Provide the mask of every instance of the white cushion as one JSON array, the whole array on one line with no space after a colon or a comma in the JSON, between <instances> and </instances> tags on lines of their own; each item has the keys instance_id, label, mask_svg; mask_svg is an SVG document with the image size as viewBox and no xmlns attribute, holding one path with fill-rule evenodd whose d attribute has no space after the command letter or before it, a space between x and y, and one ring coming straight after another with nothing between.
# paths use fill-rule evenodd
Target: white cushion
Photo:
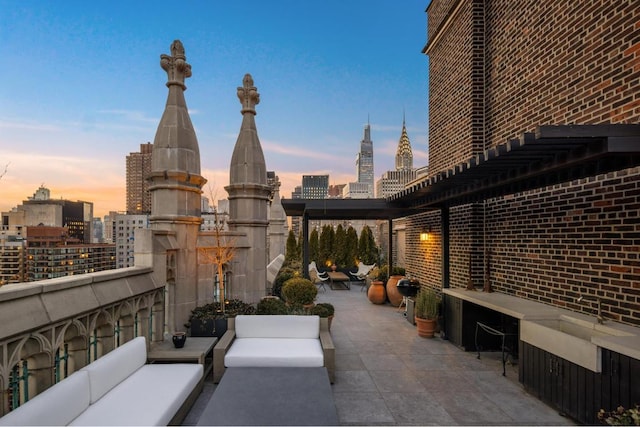
<instances>
[{"instance_id":1,"label":"white cushion","mask_svg":"<svg viewBox=\"0 0 640 427\"><path fill-rule=\"evenodd\" d=\"M89 376L91 391L91 396L90 401L92 405L110 390L146 363L147 354L145 337L137 337L104 355L82 369L88 372Z\"/></svg>"},{"instance_id":2,"label":"white cushion","mask_svg":"<svg viewBox=\"0 0 640 427\"><path fill-rule=\"evenodd\" d=\"M72 421L71 425L167 425L196 386L203 376L203 366L199 364L149 364L142 367L91 406L81 415Z\"/></svg>"},{"instance_id":3,"label":"white cushion","mask_svg":"<svg viewBox=\"0 0 640 427\"><path fill-rule=\"evenodd\" d=\"M236 338L224 358L226 367L320 367L324 366L323 352L319 339L289 338ZM262 317L273 317L271 316L258 316Z\"/></svg>"},{"instance_id":4,"label":"white cushion","mask_svg":"<svg viewBox=\"0 0 640 427\"><path fill-rule=\"evenodd\" d=\"M235 330L237 338L319 338L320 319L319 316L289 315L238 315L235 319Z\"/></svg>"},{"instance_id":5,"label":"white cushion","mask_svg":"<svg viewBox=\"0 0 640 427\"><path fill-rule=\"evenodd\" d=\"M90 392L88 372L78 371L39 394L24 404L0 418L0 425L24 425L37 426L66 425L88 408Z\"/></svg>"}]
</instances>

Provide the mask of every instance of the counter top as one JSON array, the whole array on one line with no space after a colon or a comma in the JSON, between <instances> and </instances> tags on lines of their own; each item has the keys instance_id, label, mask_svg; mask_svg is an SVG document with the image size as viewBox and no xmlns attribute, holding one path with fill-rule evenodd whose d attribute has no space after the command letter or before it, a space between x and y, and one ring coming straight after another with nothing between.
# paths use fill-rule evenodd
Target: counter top
<instances>
[{"instance_id":1,"label":"counter top","mask_svg":"<svg viewBox=\"0 0 640 427\"><path fill-rule=\"evenodd\" d=\"M595 317L565 309L551 306L542 303L497 292L489 293L477 290L473 291L462 288L446 288L442 290L443 294L473 303L513 317L523 321L532 321L544 319L556 319L563 315L595 323ZM591 342L600 347L640 360L640 327L623 324L610 320L605 320L605 325L621 332L620 336L601 336L593 337Z\"/></svg>"}]
</instances>

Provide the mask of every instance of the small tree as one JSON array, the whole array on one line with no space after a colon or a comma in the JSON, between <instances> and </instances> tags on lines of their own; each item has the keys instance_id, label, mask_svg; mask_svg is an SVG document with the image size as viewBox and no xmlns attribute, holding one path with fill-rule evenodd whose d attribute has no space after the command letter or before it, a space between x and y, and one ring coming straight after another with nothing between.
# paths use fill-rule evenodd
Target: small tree
<instances>
[{"instance_id":1,"label":"small tree","mask_svg":"<svg viewBox=\"0 0 640 427\"><path fill-rule=\"evenodd\" d=\"M289 230L288 237L286 243L285 263L296 260L299 258L298 250L298 246L296 240L293 230Z\"/></svg>"},{"instance_id":2,"label":"small tree","mask_svg":"<svg viewBox=\"0 0 640 427\"><path fill-rule=\"evenodd\" d=\"M333 252L334 248L334 239L335 233L333 227L330 225L323 225L319 240L319 261L324 265L328 264L327 260L333 262L335 256Z\"/></svg>"},{"instance_id":3,"label":"small tree","mask_svg":"<svg viewBox=\"0 0 640 427\"><path fill-rule=\"evenodd\" d=\"M224 292L225 291L224 278L224 265L230 262L234 258L236 249L235 239L231 239L227 236L224 236L223 225L219 220L219 214L217 209L214 210L214 219L215 223L213 228L214 246L208 246L198 247L197 250L199 263L204 264L213 264L217 272L218 282L218 290L222 300L221 307L223 316L225 313ZM212 191L210 186L208 186L209 194L212 200L214 200Z\"/></svg>"},{"instance_id":4,"label":"small tree","mask_svg":"<svg viewBox=\"0 0 640 427\"><path fill-rule=\"evenodd\" d=\"M315 228L310 232L309 243L309 261L316 261L316 263L320 262L319 255L319 237L318 232ZM307 266L302 266L305 267Z\"/></svg>"},{"instance_id":5,"label":"small tree","mask_svg":"<svg viewBox=\"0 0 640 427\"><path fill-rule=\"evenodd\" d=\"M359 259L365 264L369 265L378 262L378 249L375 243L372 231L369 227L365 225L361 233L358 244L358 251Z\"/></svg>"},{"instance_id":6,"label":"small tree","mask_svg":"<svg viewBox=\"0 0 640 427\"><path fill-rule=\"evenodd\" d=\"M336 228L335 233L333 248L334 258L335 256L335 262L338 266L343 267L349 266L351 265L348 260L346 243L347 239L347 232L340 223Z\"/></svg>"},{"instance_id":7,"label":"small tree","mask_svg":"<svg viewBox=\"0 0 640 427\"><path fill-rule=\"evenodd\" d=\"M349 226L346 232L345 253L346 251L346 261L348 265L355 265L358 258L358 238L357 233L353 227Z\"/></svg>"}]
</instances>

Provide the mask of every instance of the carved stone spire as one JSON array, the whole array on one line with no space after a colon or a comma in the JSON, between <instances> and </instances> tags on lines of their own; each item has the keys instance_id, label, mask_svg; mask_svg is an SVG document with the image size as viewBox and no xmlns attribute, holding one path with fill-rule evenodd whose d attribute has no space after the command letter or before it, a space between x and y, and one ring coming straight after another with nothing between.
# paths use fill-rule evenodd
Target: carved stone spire
<instances>
[{"instance_id":1,"label":"carved stone spire","mask_svg":"<svg viewBox=\"0 0 640 427\"><path fill-rule=\"evenodd\" d=\"M192 73L191 69L191 65L186 62L185 50L180 40L176 40L170 45L171 56L164 54L161 55L161 67L168 73L168 79L167 86L176 85L181 86L183 90L186 90L185 79L191 77Z\"/></svg>"},{"instance_id":2,"label":"carved stone spire","mask_svg":"<svg viewBox=\"0 0 640 427\"><path fill-rule=\"evenodd\" d=\"M185 87L184 80L192 75L191 66L187 63L183 45L178 39L170 45L171 55L161 54L160 66L167 72L168 79L167 83L168 93L165 109L156 132L152 155L152 165L150 189L152 196L152 214L150 219L151 223L185 221L200 224L200 198L201 188L206 181L201 175L199 147L197 139L189 114L184 95Z\"/></svg>"},{"instance_id":3,"label":"carved stone spire","mask_svg":"<svg viewBox=\"0 0 640 427\"><path fill-rule=\"evenodd\" d=\"M246 241L250 250L233 260L240 265L249 267L244 274L234 274L234 287L231 297L240 299L246 302L257 303L265 294L267 258L267 247L268 205L270 193L270 187L267 183L266 165L255 122L255 107L260 101L259 94L250 74L246 74L243 79L243 86L237 88L237 95L242 105L242 123L230 162L229 185L225 187L229 201L229 229L233 232L246 235Z\"/></svg>"},{"instance_id":4,"label":"carved stone spire","mask_svg":"<svg viewBox=\"0 0 640 427\"><path fill-rule=\"evenodd\" d=\"M260 102L260 97L256 87L250 74L245 74L243 81L243 86L237 88L237 95L242 105L241 112L243 116L241 127L232 156L230 170L230 184L240 184L244 186L248 184L256 184L262 186L267 186L266 167L264 156L257 132L255 121L256 112L255 107Z\"/></svg>"},{"instance_id":5,"label":"carved stone spire","mask_svg":"<svg viewBox=\"0 0 640 427\"><path fill-rule=\"evenodd\" d=\"M243 79L243 86L237 88L237 95L243 107L240 114L248 113L256 114L255 105L259 104L260 99L257 90L255 86L251 75L247 73Z\"/></svg>"}]
</instances>

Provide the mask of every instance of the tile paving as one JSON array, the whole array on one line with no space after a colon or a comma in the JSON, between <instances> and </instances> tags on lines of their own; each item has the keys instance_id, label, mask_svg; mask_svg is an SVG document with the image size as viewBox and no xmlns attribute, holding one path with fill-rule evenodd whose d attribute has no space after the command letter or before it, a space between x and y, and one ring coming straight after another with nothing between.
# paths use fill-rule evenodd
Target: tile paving
<instances>
[{"instance_id":1,"label":"tile paving","mask_svg":"<svg viewBox=\"0 0 640 427\"><path fill-rule=\"evenodd\" d=\"M388 304L376 305L370 303L357 284L349 290L331 290L329 286L318 294L317 302L331 302L336 310L331 330L336 349L336 379L332 389L340 425L576 425L573 421L560 415L556 411L525 391L518 381L517 366L507 365L507 374L503 377L499 353L482 353L480 360L475 353L463 351L448 341L439 338L427 339L418 336L414 326L407 321L402 312ZM195 425L204 407L216 388L208 379L202 393L182 425Z\"/></svg>"}]
</instances>

